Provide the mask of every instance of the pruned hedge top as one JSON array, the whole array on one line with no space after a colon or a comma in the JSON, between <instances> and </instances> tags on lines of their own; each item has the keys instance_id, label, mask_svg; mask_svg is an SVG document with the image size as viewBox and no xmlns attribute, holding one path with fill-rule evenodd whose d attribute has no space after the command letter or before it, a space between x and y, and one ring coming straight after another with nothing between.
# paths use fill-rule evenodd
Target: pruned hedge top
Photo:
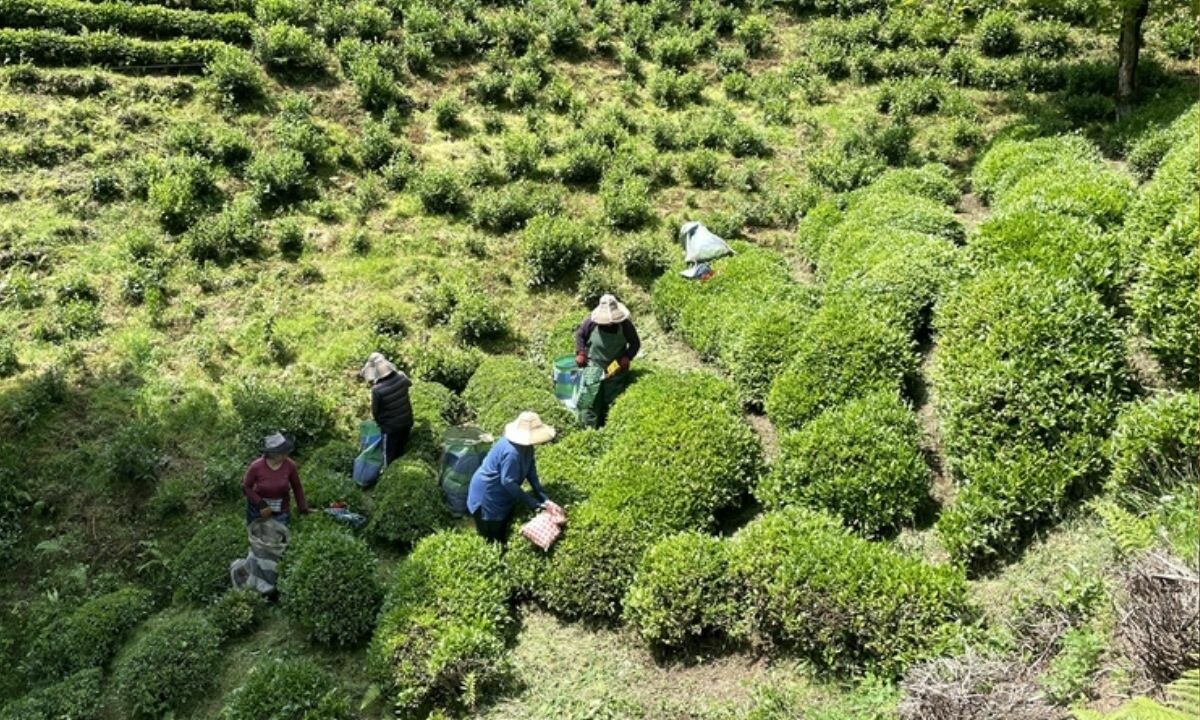
<instances>
[{"instance_id":1,"label":"pruned hedge top","mask_svg":"<svg viewBox=\"0 0 1200 720\"><path fill-rule=\"evenodd\" d=\"M569 433L577 424L573 414L561 405L553 393L549 372L531 363L514 357L493 356L485 359L476 370L463 393L463 398L474 411L479 425L485 430L499 437L505 425L523 411L530 410L537 412L545 423L556 428L560 436Z\"/></svg>"}]
</instances>

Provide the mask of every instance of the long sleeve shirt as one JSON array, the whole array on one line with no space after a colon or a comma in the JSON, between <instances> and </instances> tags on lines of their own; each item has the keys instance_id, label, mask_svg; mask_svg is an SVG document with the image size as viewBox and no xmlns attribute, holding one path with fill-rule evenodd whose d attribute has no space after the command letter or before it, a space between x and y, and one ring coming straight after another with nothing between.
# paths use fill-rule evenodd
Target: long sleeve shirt
<instances>
[{"instance_id":1,"label":"long sleeve shirt","mask_svg":"<svg viewBox=\"0 0 1200 720\"><path fill-rule=\"evenodd\" d=\"M303 513L309 510L303 491L296 465L291 459L285 458L279 468L273 469L269 466L265 458L261 457L252 462L247 470L242 484L243 492L250 503L260 509L268 506L268 500L281 500L281 512L289 512L289 493L294 494L299 511Z\"/></svg>"},{"instance_id":2,"label":"long sleeve shirt","mask_svg":"<svg viewBox=\"0 0 1200 720\"><path fill-rule=\"evenodd\" d=\"M626 341L626 345L623 355L631 360L635 358L640 350L640 338L631 319L626 319L619 325ZM592 332L598 325L588 314L578 327L574 335L576 354L586 353L588 349L588 342Z\"/></svg>"},{"instance_id":3,"label":"long sleeve shirt","mask_svg":"<svg viewBox=\"0 0 1200 720\"><path fill-rule=\"evenodd\" d=\"M473 514L482 508L482 519L492 521L504 521L510 516L516 503L520 502L535 509L541 506L547 499L538 479L533 447L514 445L505 438L501 438L492 447L479 468L472 477L468 490L467 509ZM522 482L528 480L534 493L527 493L522 488Z\"/></svg>"}]
</instances>

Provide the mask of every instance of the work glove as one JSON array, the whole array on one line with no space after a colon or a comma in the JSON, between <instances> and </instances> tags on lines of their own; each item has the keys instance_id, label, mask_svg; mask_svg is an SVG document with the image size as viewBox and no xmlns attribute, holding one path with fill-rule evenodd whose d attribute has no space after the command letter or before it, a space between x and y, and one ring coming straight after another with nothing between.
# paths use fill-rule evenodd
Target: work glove
<instances>
[{"instance_id":1,"label":"work glove","mask_svg":"<svg viewBox=\"0 0 1200 720\"><path fill-rule=\"evenodd\" d=\"M581 368L587 366L587 355L584 351L576 354L575 359L577 366Z\"/></svg>"},{"instance_id":2,"label":"work glove","mask_svg":"<svg viewBox=\"0 0 1200 720\"><path fill-rule=\"evenodd\" d=\"M619 367L621 371L626 371L630 368L631 359L627 356L621 356L617 361Z\"/></svg>"}]
</instances>

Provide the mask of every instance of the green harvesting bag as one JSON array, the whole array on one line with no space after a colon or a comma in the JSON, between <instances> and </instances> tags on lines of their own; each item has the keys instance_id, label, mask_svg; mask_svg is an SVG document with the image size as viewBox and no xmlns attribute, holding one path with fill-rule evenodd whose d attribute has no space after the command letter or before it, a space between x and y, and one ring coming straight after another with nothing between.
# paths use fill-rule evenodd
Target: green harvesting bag
<instances>
[{"instance_id":1,"label":"green harvesting bag","mask_svg":"<svg viewBox=\"0 0 1200 720\"><path fill-rule=\"evenodd\" d=\"M369 488L377 482L385 462L385 458L382 443L382 434L377 424L373 421L362 421L360 425L360 454L354 459L353 472L353 479L355 483L364 488Z\"/></svg>"},{"instance_id":2,"label":"green harvesting bag","mask_svg":"<svg viewBox=\"0 0 1200 720\"><path fill-rule=\"evenodd\" d=\"M554 390L556 398L569 409L575 409L579 385L583 370L577 366L574 355L560 357L554 360L552 377L554 385Z\"/></svg>"},{"instance_id":3,"label":"green harvesting bag","mask_svg":"<svg viewBox=\"0 0 1200 720\"><path fill-rule=\"evenodd\" d=\"M599 394L601 384L604 378L604 370L597 367L588 367L580 370L580 377L575 389L573 404L575 410L588 410L592 409Z\"/></svg>"},{"instance_id":4,"label":"green harvesting bag","mask_svg":"<svg viewBox=\"0 0 1200 720\"><path fill-rule=\"evenodd\" d=\"M446 431L443 442L439 475L439 483L445 503L453 515L460 517L467 514L467 493L472 476L482 463L495 438L476 426L452 427Z\"/></svg>"}]
</instances>

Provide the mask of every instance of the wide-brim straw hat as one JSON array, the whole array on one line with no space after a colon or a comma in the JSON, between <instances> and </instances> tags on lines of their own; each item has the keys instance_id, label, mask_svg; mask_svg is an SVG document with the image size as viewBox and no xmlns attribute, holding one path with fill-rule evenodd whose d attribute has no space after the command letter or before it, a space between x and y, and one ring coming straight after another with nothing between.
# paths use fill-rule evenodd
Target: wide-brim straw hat
<instances>
[{"instance_id":1,"label":"wide-brim straw hat","mask_svg":"<svg viewBox=\"0 0 1200 720\"><path fill-rule=\"evenodd\" d=\"M396 366L385 358L381 353L373 352L369 356L366 362L359 373L362 378L370 382L374 382L397 371Z\"/></svg>"},{"instance_id":2,"label":"wide-brim straw hat","mask_svg":"<svg viewBox=\"0 0 1200 720\"><path fill-rule=\"evenodd\" d=\"M591 313L591 318L596 324L606 325L622 323L630 317L630 313L627 307L611 294L605 294L600 299L597 306Z\"/></svg>"},{"instance_id":3,"label":"wide-brim straw hat","mask_svg":"<svg viewBox=\"0 0 1200 720\"><path fill-rule=\"evenodd\" d=\"M265 455L277 455L291 452L294 448L294 443L281 433L277 432L264 438L261 449L261 452Z\"/></svg>"},{"instance_id":4,"label":"wide-brim straw hat","mask_svg":"<svg viewBox=\"0 0 1200 720\"><path fill-rule=\"evenodd\" d=\"M505 426L504 437L514 444L527 446L544 444L553 440L556 435L556 429L543 423L539 415L531 411L526 411L519 414L517 418Z\"/></svg>"}]
</instances>

